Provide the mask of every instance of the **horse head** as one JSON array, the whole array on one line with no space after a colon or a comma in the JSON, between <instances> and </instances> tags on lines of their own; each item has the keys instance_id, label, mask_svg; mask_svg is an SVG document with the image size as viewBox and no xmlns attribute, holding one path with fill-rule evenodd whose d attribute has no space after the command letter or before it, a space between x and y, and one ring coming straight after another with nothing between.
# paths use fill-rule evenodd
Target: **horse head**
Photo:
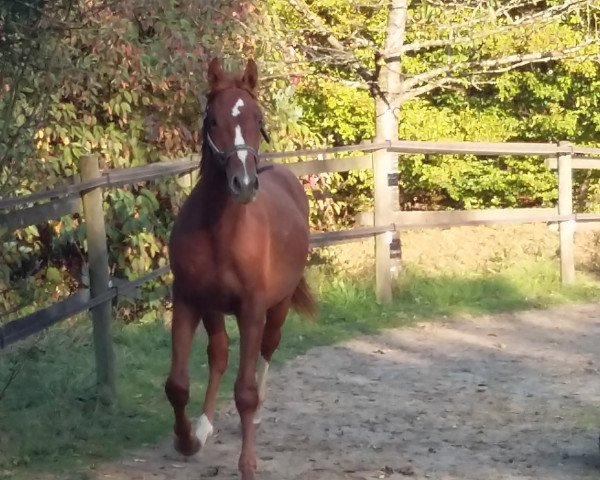
<instances>
[{"instance_id":1,"label":"horse head","mask_svg":"<svg viewBox=\"0 0 600 480\"><path fill-rule=\"evenodd\" d=\"M218 59L214 59L209 63L208 74L209 91L203 126L204 144L211 161L215 161L218 167L225 173L229 190L236 200L244 204L251 202L255 199L259 189L258 168L259 156L258 152L261 134L268 143L269 139L263 123L263 114L257 99L258 72L256 64L253 60L249 60L242 75L232 75L223 70Z\"/></svg>"}]
</instances>

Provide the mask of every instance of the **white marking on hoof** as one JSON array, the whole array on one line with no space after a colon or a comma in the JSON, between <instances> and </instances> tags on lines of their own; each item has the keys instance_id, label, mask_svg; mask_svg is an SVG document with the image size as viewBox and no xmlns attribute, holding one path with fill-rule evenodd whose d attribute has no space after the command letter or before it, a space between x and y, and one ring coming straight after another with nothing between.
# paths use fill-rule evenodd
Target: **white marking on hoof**
<instances>
[{"instance_id":1,"label":"white marking on hoof","mask_svg":"<svg viewBox=\"0 0 600 480\"><path fill-rule=\"evenodd\" d=\"M240 108L244 106L244 103L242 99L241 98L237 100L232 109L232 113L231 111L233 117L237 117L241 112L240 113Z\"/></svg>"},{"instance_id":2,"label":"white marking on hoof","mask_svg":"<svg viewBox=\"0 0 600 480\"><path fill-rule=\"evenodd\" d=\"M200 418L197 424L196 433L202 447L204 447L206 443L208 438L212 435L213 431L213 427L211 423L204 413Z\"/></svg>"},{"instance_id":3,"label":"white marking on hoof","mask_svg":"<svg viewBox=\"0 0 600 480\"><path fill-rule=\"evenodd\" d=\"M258 360L257 371L257 379L259 400L259 404L263 403L266 397L266 387L268 370L270 365L261 355Z\"/></svg>"},{"instance_id":4,"label":"white marking on hoof","mask_svg":"<svg viewBox=\"0 0 600 480\"><path fill-rule=\"evenodd\" d=\"M255 413L254 424L257 425L261 423L260 411L266 397L267 375L270 364L261 356L260 356L258 360L257 369L257 379L258 391L259 403L257 409Z\"/></svg>"}]
</instances>

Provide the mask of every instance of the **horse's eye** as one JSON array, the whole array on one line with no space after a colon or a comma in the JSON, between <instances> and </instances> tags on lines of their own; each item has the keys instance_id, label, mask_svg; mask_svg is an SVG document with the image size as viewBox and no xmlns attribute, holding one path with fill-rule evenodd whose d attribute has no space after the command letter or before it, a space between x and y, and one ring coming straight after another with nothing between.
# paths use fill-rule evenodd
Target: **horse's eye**
<instances>
[{"instance_id":1,"label":"horse's eye","mask_svg":"<svg viewBox=\"0 0 600 480\"><path fill-rule=\"evenodd\" d=\"M204 118L204 124L205 128L209 128L214 127L217 125L216 119L214 116L206 114Z\"/></svg>"}]
</instances>

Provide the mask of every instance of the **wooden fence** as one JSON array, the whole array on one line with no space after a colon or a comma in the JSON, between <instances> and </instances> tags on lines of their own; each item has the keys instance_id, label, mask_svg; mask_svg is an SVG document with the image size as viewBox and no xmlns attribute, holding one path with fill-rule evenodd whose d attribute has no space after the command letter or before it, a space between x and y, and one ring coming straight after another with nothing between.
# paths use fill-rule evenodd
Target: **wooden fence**
<instances>
[{"instance_id":1,"label":"wooden fence","mask_svg":"<svg viewBox=\"0 0 600 480\"><path fill-rule=\"evenodd\" d=\"M286 164L298 176L331 172L342 172L358 169L374 169L376 187L374 191L375 215L371 224L344 231L313 233L310 240L313 247L346 242L373 236L387 239L376 243L376 296L382 303L391 299L394 236L403 229L513 223L554 222L559 224L561 278L564 283L572 283L575 279L573 244L574 231L578 228L597 228L600 224L600 214L578 214L573 212L572 197L572 170L579 168L600 168L600 155L600 148L581 147L568 143L489 143L400 141L311 150L261 154L261 159L273 161L285 158L321 158ZM111 330L111 300L120 295L128 293L144 283L168 272L168 266L146 273L134 281L110 285L108 259L102 203L102 190L155 179L171 175L186 175L197 170L200 159L196 154L183 159L127 169L101 170L96 156L84 156L80 162L80 177L76 183L23 196L0 199L0 227L12 231L75 213L82 213L87 227L88 259L90 270L90 288L80 290L69 297L46 308L7 323L0 327L0 349L40 331L53 324L88 310L92 313L98 387L100 398L109 404L115 396L115 366ZM499 209L464 211L409 212L399 210L398 198L393 198L398 177L377 166L383 152L389 155L408 154L466 154L480 156L539 156L545 158L548 168L558 169L558 208ZM360 155L338 158L325 158L348 152L360 152Z\"/></svg>"}]
</instances>

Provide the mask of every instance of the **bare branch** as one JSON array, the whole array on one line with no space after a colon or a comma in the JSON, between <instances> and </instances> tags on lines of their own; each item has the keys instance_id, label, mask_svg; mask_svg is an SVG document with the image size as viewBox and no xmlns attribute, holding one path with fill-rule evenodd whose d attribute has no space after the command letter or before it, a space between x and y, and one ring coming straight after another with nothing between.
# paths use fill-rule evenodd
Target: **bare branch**
<instances>
[{"instance_id":1,"label":"bare branch","mask_svg":"<svg viewBox=\"0 0 600 480\"><path fill-rule=\"evenodd\" d=\"M444 77L439 80L405 92L401 96L401 102L403 103L435 90L440 89L453 90L463 92L467 88L474 88L480 90L482 86L488 85L492 85L495 83L493 79L471 79L448 77Z\"/></svg>"},{"instance_id":2,"label":"bare branch","mask_svg":"<svg viewBox=\"0 0 600 480\"><path fill-rule=\"evenodd\" d=\"M437 89L452 84L459 84L463 87L465 82L464 79L449 77L444 77L434 82L426 84L420 87L411 89L406 91L402 93L401 97L401 102L405 102L409 100L413 99Z\"/></svg>"},{"instance_id":3,"label":"bare branch","mask_svg":"<svg viewBox=\"0 0 600 480\"><path fill-rule=\"evenodd\" d=\"M320 61L340 61L344 63L353 63L357 60L354 55L347 51L341 51L337 49L319 45L313 46L300 45L299 49L308 55Z\"/></svg>"},{"instance_id":4,"label":"bare branch","mask_svg":"<svg viewBox=\"0 0 600 480\"><path fill-rule=\"evenodd\" d=\"M597 45L599 41L592 39L575 46L561 50L542 52L535 52L524 54L516 54L503 57L476 61L460 62L433 69L429 71L416 75L405 80L404 85L405 90L410 90L420 85L431 81L438 77L452 73L463 69L470 70L469 75L472 76L495 72L499 68L505 68L504 72L527 64L540 63L562 59L575 58L574 54L578 53L590 45Z\"/></svg>"},{"instance_id":5,"label":"bare branch","mask_svg":"<svg viewBox=\"0 0 600 480\"><path fill-rule=\"evenodd\" d=\"M330 29L326 26L318 15L314 14L306 3L302 0L291 0L289 3L304 17L305 17L319 34L324 36L329 44L336 50L345 52L346 48L333 34Z\"/></svg>"},{"instance_id":6,"label":"bare branch","mask_svg":"<svg viewBox=\"0 0 600 480\"><path fill-rule=\"evenodd\" d=\"M452 30L452 31L468 29L490 18L490 10L486 9L484 4L478 0L475 0L478 6L473 8L473 13L467 21L460 23L443 24L438 27L440 31ZM510 11L522 9L527 7L534 8L544 0L514 0L506 3L493 12L493 16L499 18L504 17L510 20ZM443 0L439 2L435 2L435 6L442 8L448 8L448 4ZM465 3L460 1L453 4L453 8L465 8ZM433 5L434 2L427 2ZM419 25L417 21L414 25Z\"/></svg>"},{"instance_id":7,"label":"bare branch","mask_svg":"<svg viewBox=\"0 0 600 480\"><path fill-rule=\"evenodd\" d=\"M305 77L320 78L339 84L360 90L367 90L371 87L366 82L343 79L322 73L316 73L311 70L299 70L295 71L289 71L285 73L262 76L262 81L266 83L271 81L285 79L292 77L307 78Z\"/></svg>"},{"instance_id":8,"label":"bare branch","mask_svg":"<svg viewBox=\"0 0 600 480\"><path fill-rule=\"evenodd\" d=\"M414 42L404 45L400 54L439 47L471 43L478 40L509 32L523 26L535 24L540 26L545 25L559 19L564 15L589 2L589 0L572 0L560 5L526 16L520 17L515 20L511 18L509 25L504 25L495 29L486 30L478 33L472 33L464 36L453 38L437 39L419 42Z\"/></svg>"},{"instance_id":9,"label":"bare branch","mask_svg":"<svg viewBox=\"0 0 600 480\"><path fill-rule=\"evenodd\" d=\"M348 48L339 40L335 37L331 31L322 21L317 15L312 12L307 4L302 0L290 0L291 5L302 15L306 18L320 35L324 36L334 50L348 56ZM354 56L351 56L348 63L352 64L361 78L365 81L370 83L373 82L373 77L370 71Z\"/></svg>"}]
</instances>

